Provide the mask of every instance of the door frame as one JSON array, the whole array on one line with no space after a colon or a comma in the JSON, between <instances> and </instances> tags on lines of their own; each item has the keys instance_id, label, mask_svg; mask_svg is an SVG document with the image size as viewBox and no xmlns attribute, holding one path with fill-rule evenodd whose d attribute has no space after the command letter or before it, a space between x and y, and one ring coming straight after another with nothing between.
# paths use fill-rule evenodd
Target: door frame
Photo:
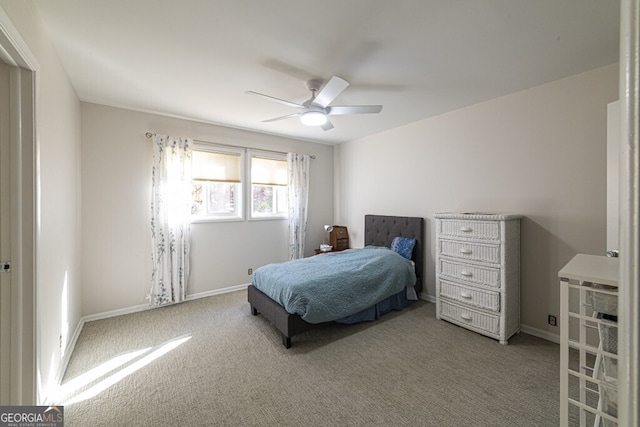
<instances>
[{"instance_id":1,"label":"door frame","mask_svg":"<svg viewBox=\"0 0 640 427\"><path fill-rule=\"evenodd\" d=\"M621 117L620 126L620 196L619 205L620 221L619 238L620 248L619 331L618 350L619 362L618 415L619 425L637 425L640 421L640 391L638 387L638 378L640 374L640 363L638 359L640 348L640 240L639 236L640 218L640 122L640 102L638 98L640 87L640 68L638 55L640 31L640 0L621 0L619 92Z\"/></svg>"},{"instance_id":2,"label":"door frame","mask_svg":"<svg viewBox=\"0 0 640 427\"><path fill-rule=\"evenodd\" d=\"M10 188L11 256L10 291L11 295L10 332L10 348L1 350L8 359L11 371L9 378L11 382L9 396L3 396L0 405L34 405L38 403L37 376L37 327L35 291L36 287L36 259L38 211L38 199L36 118L36 98L39 64L5 12L0 7L0 59L9 65L10 139L10 155L12 167Z\"/></svg>"}]
</instances>

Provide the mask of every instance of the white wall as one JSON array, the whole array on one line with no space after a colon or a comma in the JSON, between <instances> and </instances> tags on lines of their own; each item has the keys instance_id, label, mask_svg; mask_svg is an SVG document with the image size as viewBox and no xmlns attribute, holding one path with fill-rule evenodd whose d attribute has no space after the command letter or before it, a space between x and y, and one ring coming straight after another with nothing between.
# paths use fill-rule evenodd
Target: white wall
<instances>
[{"instance_id":1,"label":"white wall","mask_svg":"<svg viewBox=\"0 0 640 427\"><path fill-rule=\"evenodd\" d=\"M46 34L38 13L32 2L20 2L0 0L0 5L21 35L38 62L36 89L37 174L36 179L40 187L36 203L39 209L39 222L36 232L36 316L38 365L37 378L41 397L49 392L59 371L66 347L80 319L80 199L80 103L58 58ZM62 336L62 349L59 345Z\"/></svg>"},{"instance_id":2,"label":"white wall","mask_svg":"<svg viewBox=\"0 0 640 427\"><path fill-rule=\"evenodd\" d=\"M316 159L311 161L311 179L306 253L310 255L322 240L322 225L333 221L333 147L174 118L87 103L82 103L82 251L83 315L95 315L147 304L146 297L149 289L150 265L149 225L152 147L145 135L147 131L239 146L287 152L291 151L316 155ZM286 220L254 221L192 224L191 274L188 294L206 293L251 282L246 270L272 262L285 261L288 255L288 224Z\"/></svg>"},{"instance_id":3,"label":"white wall","mask_svg":"<svg viewBox=\"0 0 640 427\"><path fill-rule=\"evenodd\" d=\"M547 333L558 334L558 329L547 325L547 314L559 315L559 296L557 271L578 252L604 255L606 239L606 139L607 103L618 99L618 68L615 64L421 121L338 146L336 153L336 190L337 222L348 226L354 246L363 245L363 215L368 214L422 216L427 220L426 276L427 294L435 297L435 238L433 213L450 211L504 211L522 214L521 256L521 323Z\"/></svg>"}]
</instances>

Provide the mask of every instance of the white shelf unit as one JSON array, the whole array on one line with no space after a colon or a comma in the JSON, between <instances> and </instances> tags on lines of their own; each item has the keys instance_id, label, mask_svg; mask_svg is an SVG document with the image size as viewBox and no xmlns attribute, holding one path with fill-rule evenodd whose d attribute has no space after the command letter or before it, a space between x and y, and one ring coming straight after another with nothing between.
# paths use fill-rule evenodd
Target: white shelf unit
<instances>
[{"instance_id":1,"label":"white shelf unit","mask_svg":"<svg viewBox=\"0 0 640 427\"><path fill-rule=\"evenodd\" d=\"M617 426L617 331L618 275L619 259L594 255L578 254L558 273L560 280L560 351L560 408L561 426Z\"/></svg>"},{"instance_id":2,"label":"white shelf unit","mask_svg":"<svg viewBox=\"0 0 640 427\"><path fill-rule=\"evenodd\" d=\"M434 215L436 221L436 317L499 340L501 344L507 344L510 337L520 331L520 215L491 213L438 213Z\"/></svg>"}]
</instances>

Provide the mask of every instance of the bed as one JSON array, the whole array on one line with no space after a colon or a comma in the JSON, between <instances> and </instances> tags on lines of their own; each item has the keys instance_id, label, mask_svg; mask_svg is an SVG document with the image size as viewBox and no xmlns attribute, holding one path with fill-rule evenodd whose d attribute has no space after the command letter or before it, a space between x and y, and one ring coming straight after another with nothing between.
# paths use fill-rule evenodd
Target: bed
<instances>
[{"instance_id":1,"label":"bed","mask_svg":"<svg viewBox=\"0 0 640 427\"><path fill-rule=\"evenodd\" d=\"M424 256L424 219L419 217L406 217L375 215L365 215L365 223L364 248L346 251L342 253L333 253L316 255L314 260L303 259L289 262L308 263L312 261L322 265L332 257L336 260L348 260L354 252L359 251L377 256L383 256L387 252L392 252L379 247L390 248L395 237L415 239L415 244L410 256L415 283L413 288L418 296L422 290L423 286ZM264 286L258 282L262 267L254 272L252 283L248 288L248 300L253 315L260 314L272 323L281 334L283 345L287 348L291 348L291 338L315 327L323 322L321 317L313 317L310 321L304 320L300 314L288 312L276 298L271 298L267 293L273 294L272 289L265 289L265 293L256 286ZM336 321L344 323L354 323L362 321L375 320L380 316L392 310L401 310L407 303L406 295L412 291L411 286L389 296L382 295L372 304L364 309L330 321ZM327 281L338 280L338 277L332 278L326 276L321 279ZM277 270L278 265L270 265L263 268ZM351 272L353 276L360 275L363 270L358 270L358 274Z\"/></svg>"}]
</instances>

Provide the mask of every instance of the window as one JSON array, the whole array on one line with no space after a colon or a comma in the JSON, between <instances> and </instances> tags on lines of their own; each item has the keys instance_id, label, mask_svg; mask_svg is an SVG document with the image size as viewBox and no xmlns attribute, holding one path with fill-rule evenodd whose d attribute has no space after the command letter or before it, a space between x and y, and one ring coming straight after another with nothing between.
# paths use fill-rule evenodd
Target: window
<instances>
[{"instance_id":1,"label":"window","mask_svg":"<svg viewBox=\"0 0 640 427\"><path fill-rule=\"evenodd\" d=\"M288 209L288 182L287 161L283 156L277 157L270 155L253 154L250 159L251 161L251 218L286 218Z\"/></svg>"},{"instance_id":2,"label":"window","mask_svg":"<svg viewBox=\"0 0 640 427\"><path fill-rule=\"evenodd\" d=\"M269 219L286 218L288 213L288 174L286 156L269 152L252 151L246 156L243 148L237 149L206 144L197 144L192 152L192 221L231 220L242 220L244 216L243 203L246 203L249 219ZM245 170L249 171L245 186Z\"/></svg>"},{"instance_id":3,"label":"window","mask_svg":"<svg viewBox=\"0 0 640 427\"><path fill-rule=\"evenodd\" d=\"M242 177L243 173L242 162L243 156L241 151L219 151L212 147L197 146L192 153L192 220L242 219Z\"/></svg>"}]
</instances>

